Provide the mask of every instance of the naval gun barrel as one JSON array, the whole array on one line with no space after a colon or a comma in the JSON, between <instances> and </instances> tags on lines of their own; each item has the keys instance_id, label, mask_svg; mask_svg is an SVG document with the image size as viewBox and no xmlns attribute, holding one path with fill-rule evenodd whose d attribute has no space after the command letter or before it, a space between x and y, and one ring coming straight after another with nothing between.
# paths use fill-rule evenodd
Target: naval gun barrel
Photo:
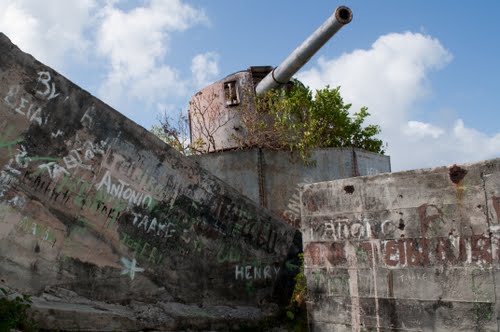
<instances>
[{"instance_id":1,"label":"naval gun barrel","mask_svg":"<svg viewBox=\"0 0 500 332\"><path fill-rule=\"evenodd\" d=\"M259 95L263 94L271 89L280 85L288 83L292 76L305 65L314 54L338 31L352 20L352 12L347 6L339 6L333 14L312 34L282 62L279 66L275 68L256 85L256 94Z\"/></svg>"}]
</instances>

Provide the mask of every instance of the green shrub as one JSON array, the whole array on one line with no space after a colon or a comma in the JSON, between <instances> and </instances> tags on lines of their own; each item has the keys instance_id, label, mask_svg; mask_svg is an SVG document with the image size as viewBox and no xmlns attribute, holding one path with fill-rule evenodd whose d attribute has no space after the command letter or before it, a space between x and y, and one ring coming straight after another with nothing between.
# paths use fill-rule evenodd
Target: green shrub
<instances>
[{"instance_id":1,"label":"green shrub","mask_svg":"<svg viewBox=\"0 0 500 332\"><path fill-rule=\"evenodd\" d=\"M18 296L12 299L7 298L8 292L4 289L0 287L0 332L8 332L12 329L17 329L23 331L29 332L37 330L34 320L30 317L29 312L32 302L30 296L26 295Z\"/></svg>"},{"instance_id":2,"label":"green shrub","mask_svg":"<svg viewBox=\"0 0 500 332\"><path fill-rule=\"evenodd\" d=\"M241 142L241 146L256 146L280 150L297 151L306 161L312 149L334 147L354 147L377 153L384 154L385 150L385 145L383 141L376 137L382 131L378 125L364 125L364 121L370 116L365 106L357 112L350 113L351 104L346 104L340 94L340 87L334 88L327 86L314 92L300 82L296 80L289 89L273 89L261 96L256 96L256 112L241 112L242 120L247 130L247 137Z\"/></svg>"},{"instance_id":3,"label":"green shrub","mask_svg":"<svg viewBox=\"0 0 500 332\"><path fill-rule=\"evenodd\" d=\"M299 255L301 260L301 264L299 272L295 277L295 285L293 293L289 304L286 308L286 325L289 330L297 332L304 331L308 331L307 311L306 307L307 291L307 284L304 272L304 255L303 253Z\"/></svg>"}]
</instances>

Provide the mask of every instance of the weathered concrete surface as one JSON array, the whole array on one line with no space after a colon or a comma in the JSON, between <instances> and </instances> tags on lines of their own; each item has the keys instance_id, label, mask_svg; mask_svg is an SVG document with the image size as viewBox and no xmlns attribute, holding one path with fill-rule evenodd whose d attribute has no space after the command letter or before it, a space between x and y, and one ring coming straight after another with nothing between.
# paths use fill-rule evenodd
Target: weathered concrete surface
<instances>
[{"instance_id":1,"label":"weathered concrete surface","mask_svg":"<svg viewBox=\"0 0 500 332\"><path fill-rule=\"evenodd\" d=\"M305 186L301 196L302 210L302 225L305 259L305 269L310 295L308 306L312 331L497 331L499 314L498 293L500 258L500 159L469 165L445 167L339 180Z\"/></svg>"},{"instance_id":2,"label":"weathered concrete surface","mask_svg":"<svg viewBox=\"0 0 500 332\"><path fill-rule=\"evenodd\" d=\"M27 54L23 53L0 33L0 278L3 285L13 290L34 295L41 317L58 323L57 329L93 329L92 318L96 321L95 331L107 326L117 330L153 329L166 330L197 328L215 329L254 324L276 309L277 298L273 293L285 298L290 282L278 282L292 272L283 267L287 256L295 254L298 248L293 246L295 230L274 217L122 115ZM217 310L221 306L233 306L236 313ZM238 314L240 308L251 307L245 314ZM57 288L55 298L46 299ZM64 296L68 291L75 296ZM80 297L91 303L82 303Z\"/></svg>"},{"instance_id":3,"label":"weathered concrete surface","mask_svg":"<svg viewBox=\"0 0 500 332\"><path fill-rule=\"evenodd\" d=\"M299 199L301 187L306 184L352 177L362 175L372 175L391 171L390 164L390 157L358 149L348 148L327 148L314 150L311 154L311 161L314 161L314 165L306 165L298 155L293 155L288 152L254 148L243 150L229 151L193 156L189 157L196 161L203 167L229 184L249 198L270 210L277 216L282 218L295 227L300 227L300 206Z\"/></svg>"}]
</instances>

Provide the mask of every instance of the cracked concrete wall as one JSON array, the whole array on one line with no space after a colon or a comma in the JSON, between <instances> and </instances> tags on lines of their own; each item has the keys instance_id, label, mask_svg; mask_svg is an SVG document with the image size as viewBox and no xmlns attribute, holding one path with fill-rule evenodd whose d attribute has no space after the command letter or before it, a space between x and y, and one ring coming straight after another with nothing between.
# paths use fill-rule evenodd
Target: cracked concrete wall
<instances>
[{"instance_id":1,"label":"cracked concrete wall","mask_svg":"<svg viewBox=\"0 0 500 332\"><path fill-rule=\"evenodd\" d=\"M296 231L267 212L139 126L54 71L18 49L4 34L0 35L0 286L36 296L35 301L48 328L71 329L93 329L88 317L95 317L95 330L161 329L165 330L200 327L208 329L226 324L255 324L275 311L280 296L285 298L291 282L286 282L294 272L283 268L285 261L299 250L293 243ZM182 305L191 310L180 310Z\"/></svg>"},{"instance_id":2,"label":"cracked concrete wall","mask_svg":"<svg viewBox=\"0 0 500 332\"><path fill-rule=\"evenodd\" d=\"M347 179L308 185L303 189L301 197L302 228L305 258L305 270L310 296L308 304L311 331L498 331L499 306L497 298L500 294L497 290L500 279L500 158L475 164L438 168Z\"/></svg>"}]
</instances>

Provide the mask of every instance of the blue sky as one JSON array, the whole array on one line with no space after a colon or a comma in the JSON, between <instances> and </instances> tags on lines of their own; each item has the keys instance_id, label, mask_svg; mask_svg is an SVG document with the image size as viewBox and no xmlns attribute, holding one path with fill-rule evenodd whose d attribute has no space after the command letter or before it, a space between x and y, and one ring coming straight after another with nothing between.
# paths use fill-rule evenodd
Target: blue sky
<instances>
[{"instance_id":1,"label":"blue sky","mask_svg":"<svg viewBox=\"0 0 500 332\"><path fill-rule=\"evenodd\" d=\"M400 170L476 161L500 156L499 96L500 80L500 23L497 16L500 11L500 2L484 1L475 6L450 0L432 1L333 1L295 2L290 1L168 0L130 1L102 0L0 0L0 29L16 44L146 128L156 123L160 112L165 111L173 115L186 109L190 97L200 88L231 73L255 65L277 65L330 15L338 5L348 5L354 12L354 20L339 32L296 76L312 88L340 85L345 100L353 104L353 111L362 106L368 106L372 122L381 125L394 170Z\"/></svg>"}]
</instances>

